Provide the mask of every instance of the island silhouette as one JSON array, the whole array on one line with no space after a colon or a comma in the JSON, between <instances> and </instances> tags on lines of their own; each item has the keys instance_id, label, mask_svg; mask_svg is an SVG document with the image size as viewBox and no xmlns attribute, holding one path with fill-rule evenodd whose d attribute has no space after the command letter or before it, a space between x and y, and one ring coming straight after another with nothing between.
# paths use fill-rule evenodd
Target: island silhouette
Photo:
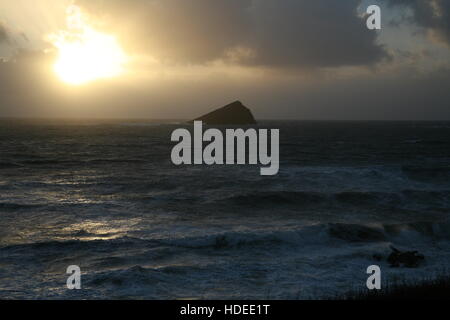
<instances>
[{"instance_id":1,"label":"island silhouette","mask_svg":"<svg viewBox=\"0 0 450 320\"><path fill-rule=\"evenodd\" d=\"M201 121L206 124L211 125L253 125L257 123L250 109L243 105L241 101L236 101L229 104L207 114L193 120L194 121Z\"/></svg>"}]
</instances>

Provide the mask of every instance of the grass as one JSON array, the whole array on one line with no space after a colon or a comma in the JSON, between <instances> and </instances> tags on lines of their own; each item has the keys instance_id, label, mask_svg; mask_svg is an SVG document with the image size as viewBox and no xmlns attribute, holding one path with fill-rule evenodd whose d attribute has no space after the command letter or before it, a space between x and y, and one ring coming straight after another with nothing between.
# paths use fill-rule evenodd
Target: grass
<instances>
[{"instance_id":1,"label":"grass","mask_svg":"<svg viewBox=\"0 0 450 320\"><path fill-rule=\"evenodd\" d=\"M426 279L416 282L408 281L404 280L395 282L384 286L381 290L368 290L352 291L335 298L338 300L444 300L450 300L450 275L447 274L438 276L432 279Z\"/></svg>"}]
</instances>

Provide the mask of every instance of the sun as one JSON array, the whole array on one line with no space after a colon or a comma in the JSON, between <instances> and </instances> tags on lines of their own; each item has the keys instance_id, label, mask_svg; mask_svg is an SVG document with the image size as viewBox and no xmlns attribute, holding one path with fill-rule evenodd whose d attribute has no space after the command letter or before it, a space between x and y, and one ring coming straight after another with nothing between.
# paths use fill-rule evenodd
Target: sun
<instances>
[{"instance_id":1,"label":"sun","mask_svg":"<svg viewBox=\"0 0 450 320\"><path fill-rule=\"evenodd\" d=\"M77 85L86 83L97 79L114 77L120 75L123 71L124 54L114 37L97 32L93 30L86 30L81 39L71 40L65 40L54 44L59 50L58 57L54 65L54 70L61 80L67 83Z\"/></svg>"},{"instance_id":2,"label":"sun","mask_svg":"<svg viewBox=\"0 0 450 320\"><path fill-rule=\"evenodd\" d=\"M123 50L115 37L98 31L92 28L87 22L79 8L75 6L71 6L68 10L68 30L50 36L50 40L54 46L58 51L58 55L55 63L53 67L54 71L63 82L73 85L81 85L95 80L116 77L123 73L126 56Z\"/></svg>"}]
</instances>

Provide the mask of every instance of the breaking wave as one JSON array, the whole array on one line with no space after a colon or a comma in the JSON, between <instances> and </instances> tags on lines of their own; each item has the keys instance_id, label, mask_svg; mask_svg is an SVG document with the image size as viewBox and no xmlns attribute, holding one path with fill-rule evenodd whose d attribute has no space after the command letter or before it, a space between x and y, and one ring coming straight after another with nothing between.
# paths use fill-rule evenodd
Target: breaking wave
<instances>
[{"instance_id":1,"label":"breaking wave","mask_svg":"<svg viewBox=\"0 0 450 320\"><path fill-rule=\"evenodd\" d=\"M356 191L329 193L321 192L297 192L291 191L261 192L249 193L241 195L236 195L218 200L221 203L242 206L265 208L275 205L280 206L291 206L295 208L302 208L310 206L341 206L364 207L383 207L383 206L416 208L437 207L448 208L450 205L450 190L416 190L406 189L399 192L372 192Z\"/></svg>"}]
</instances>

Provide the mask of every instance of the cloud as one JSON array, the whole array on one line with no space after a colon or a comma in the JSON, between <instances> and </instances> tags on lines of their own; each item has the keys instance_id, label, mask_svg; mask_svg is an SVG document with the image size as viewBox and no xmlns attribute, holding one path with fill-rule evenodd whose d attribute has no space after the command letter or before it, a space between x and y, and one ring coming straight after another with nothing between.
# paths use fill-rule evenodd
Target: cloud
<instances>
[{"instance_id":1,"label":"cloud","mask_svg":"<svg viewBox=\"0 0 450 320\"><path fill-rule=\"evenodd\" d=\"M222 57L226 50L241 43L249 30L248 14L246 10L252 1L246 0L229 0L225 1L209 0L134 0L132 6L128 0L111 0L107 1L93 0L78 0L77 3L90 13L104 18L108 28L118 31L122 42L126 42L126 47L131 48L139 53L154 55L159 59L166 62L192 64L204 63Z\"/></svg>"},{"instance_id":2,"label":"cloud","mask_svg":"<svg viewBox=\"0 0 450 320\"><path fill-rule=\"evenodd\" d=\"M52 83L51 65L52 57L38 52L22 52L15 59L8 62L0 62L0 116L39 117L104 117L171 119L189 119L234 100L239 99L245 102L259 119L314 119L323 120L336 119L340 120L385 119L450 120L450 92L447 87L450 82L450 68L444 66L434 71L425 73L417 71L414 65L381 71L374 73L366 71L357 76L329 75L322 77L313 74L306 76L264 73L245 78L238 76L231 77L220 74L207 75L194 81L190 77L166 79L162 78L152 82L144 81L128 83L118 81L92 83L88 86L77 88L66 87L54 79Z\"/></svg>"},{"instance_id":3,"label":"cloud","mask_svg":"<svg viewBox=\"0 0 450 320\"><path fill-rule=\"evenodd\" d=\"M450 45L450 1L446 0L387 0L390 5L407 7L411 9L413 13L412 21L419 26L429 30L434 38L439 41L448 45Z\"/></svg>"},{"instance_id":4,"label":"cloud","mask_svg":"<svg viewBox=\"0 0 450 320\"><path fill-rule=\"evenodd\" d=\"M251 62L266 65L271 65L333 67L356 65L371 65L388 56L382 47L376 43L377 37L376 33L367 29L364 18L358 16L357 7L361 4L358 0L335 1L322 0L318 1L309 1L287 0L282 1L266 0L257 0L253 9L253 18L255 22L254 33L249 45L257 51L257 58Z\"/></svg>"},{"instance_id":5,"label":"cloud","mask_svg":"<svg viewBox=\"0 0 450 320\"><path fill-rule=\"evenodd\" d=\"M257 105L262 109L258 114L268 118L274 117L272 108L279 100L284 102L276 109L281 118L314 119L357 120L450 120L450 111L448 107L450 99L450 92L448 88L450 81L450 68L446 67L427 73L419 73L414 67L398 68L393 72L359 76L346 79L323 81L316 85L301 87L292 83L285 85L283 89L275 88L267 92L262 91L258 97L262 101Z\"/></svg>"},{"instance_id":6,"label":"cloud","mask_svg":"<svg viewBox=\"0 0 450 320\"><path fill-rule=\"evenodd\" d=\"M6 28L0 21L0 44L9 41L9 36Z\"/></svg>"},{"instance_id":7,"label":"cloud","mask_svg":"<svg viewBox=\"0 0 450 320\"><path fill-rule=\"evenodd\" d=\"M253 65L269 67L333 67L375 64L388 56L382 45L377 44L377 33L366 29L364 18L356 12L361 0L336 1L332 0L283 0L229 0L225 1L213 0L135 0L131 6L129 0L78 0L77 4L83 7L89 13L103 18L110 29L114 29L121 36L121 40L127 42L126 46L140 53L149 54L160 60L176 64L202 64L218 60L244 65Z\"/></svg>"},{"instance_id":8,"label":"cloud","mask_svg":"<svg viewBox=\"0 0 450 320\"><path fill-rule=\"evenodd\" d=\"M131 6L130 0L76 0L91 17L96 29L117 35L124 48L130 53L155 57L165 63L152 69L152 64L138 59L132 69L141 71L113 79L96 82L80 87L65 86L56 77L52 70L53 53L22 51L11 60L0 62L0 116L69 117L112 117L189 119L239 98L250 106L258 118L305 119L450 119L449 101L450 65L447 48L439 47L440 52L434 52L421 37L411 36L397 48L391 42L403 39L397 28L387 28L380 33L367 30L363 18L357 14L358 0L333 1L273 0L134 0ZM388 49L396 55L389 64L380 64L375 68L359 68L375 64L387 57L384 47L378 44L378 34L391 40ZM218 60L234 64L207 64ZM425 12L414 14L414 21L421 21L417 15ZM330 68L326 67L357 66L348 68ZM248 66L262 66L268 68L252 68ZM398 0L395 5L408 3ZM415 0L414 7L421 1Z\"/></svg>"},{"instance_id":9,"label":"cloud","mask_svg":"<svg viewBox=\"0 0 450 320\"><path fill-rule=\"evenodd\" d=\"M10 116L14 115L23 116L28 116L36 110L40 110L40 112L45 113L45 106L54 104L52 95L50 93L51 66L52 56L38 51L33 51L19 50L13 58L5 61L0 60L0 116Z\"/></svg>"}]
</instances>

